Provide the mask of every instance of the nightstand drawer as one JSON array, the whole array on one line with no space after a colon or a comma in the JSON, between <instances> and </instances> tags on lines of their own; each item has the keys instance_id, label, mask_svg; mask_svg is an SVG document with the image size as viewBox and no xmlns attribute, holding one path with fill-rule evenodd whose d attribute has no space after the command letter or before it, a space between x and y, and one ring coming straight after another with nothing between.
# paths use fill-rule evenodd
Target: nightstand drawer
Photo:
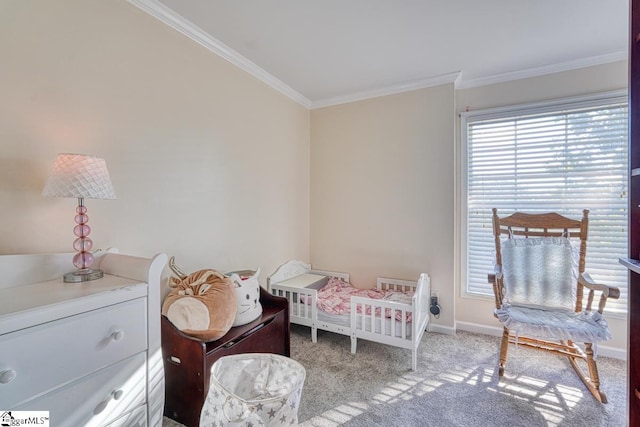
<instances>
[{"instance_id":1,"label":"nightstand drawer","mask_svg":"<svg viewBox=\"0 0 640 427\"><path fill-rule=\"evenodd\" d=\"M18 407L14 410L43 410L50 411L50 424L57 427L102 426L114 421L125 414L132 412L145 403L146 399L146 353L141 353L128 359L106 368Z\"/></svg>"},{"instance_id":2,"label":"nightstand drawer","mask_svg":"<svg viewBox=\"0 0 640 427\"><path fill-rule=\"evenodd\" d=\"M24 402L83 376L140 352L146 349L146 297L133 300L0 336L0 408L14 408Z\"/></svg>"}]
</instances>

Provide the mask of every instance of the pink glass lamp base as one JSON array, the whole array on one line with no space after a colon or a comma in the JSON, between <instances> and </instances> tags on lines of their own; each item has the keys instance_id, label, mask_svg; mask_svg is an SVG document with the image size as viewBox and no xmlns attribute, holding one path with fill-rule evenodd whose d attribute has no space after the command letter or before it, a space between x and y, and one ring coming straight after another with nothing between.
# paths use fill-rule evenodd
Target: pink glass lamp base
<instances>
[{"instance_id":1,"label":"pink glass lamp base","mask_svg":"<svg viewBox=\"0 0 640 427\"><path fill-rule=\"evenodd\" d=\"M68 283L74 283L90 281L102 278L104 274L102 270L93 269L87 268L64 274L63 278L63 282Z\"/></svg>"},{"instance_id":2,"label":"pink glass lamp base","mask_svg":"<svg viewBox=\"0 0 640 427\"><path fill-rule=\"evenodd\" d=\"M88 237L90 233L91 229L87 223L88 221L87 209L84 205L82 198L78 198L78 205L75 218L76 225L73 231L77 238L73 243L73 247L77 252L73 258L73 263L77 270L73 272L67 273L63 276L63 281L67 283L75 283L95 280L103 277L103 271L89 268L94 260L93 254L89 252L93 245L92 240Z\"/></svg>"}]
</instances>

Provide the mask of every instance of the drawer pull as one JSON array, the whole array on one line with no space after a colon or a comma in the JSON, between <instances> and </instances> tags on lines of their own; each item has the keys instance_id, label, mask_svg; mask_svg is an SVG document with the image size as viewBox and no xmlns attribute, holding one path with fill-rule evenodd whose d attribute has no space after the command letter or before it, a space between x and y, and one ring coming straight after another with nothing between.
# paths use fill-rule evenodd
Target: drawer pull
<instances>
[{"instance_id":1,"label":"drawer pull","mask_svg":"<svg viewBox=\"0 0 640 427\"><path fill-rule=\"evenodd\" d=\"M7 384L11 382L15 379L17 375L15 371L13 370L6 370L1 372L0 373L0 384Z\"/></svg>"},{"instance_id":2,"label":"drawer pull","mask_svg":"<svg viewBox=\"0 0 640 427\"><path fill-rule=\"evenodd\" d=\"M107 406L110 400L110 398L107 399L101 402L95 407L94 412L93 410L94 415L98 415L99 414L106 409Z\"/></svg>"},{"instance_id":3,"label":"drawer pull","mask_svg":"<svg viewBox=\"0 0 640 427\"><path fill-rule=\"evenodd\" d=\"M122 397L123 393L123 390L116 390L111 393L108 397L97 405L93 411L94 415L97 415L104 411L108 405L108 404L113 397L114 400L118 400Z\"/></svg>"},{"instance_id":4,"label":"drawer pull","mask_svg":"<svg viewBox=\"0 0 640 427\"><path fill-rule=\"evenodd\" d=\"M119 341L123 339L124 337L124 331L120 330L117 330L111 334L112 339L115 341Z\"/></svg>"}]
</instances>

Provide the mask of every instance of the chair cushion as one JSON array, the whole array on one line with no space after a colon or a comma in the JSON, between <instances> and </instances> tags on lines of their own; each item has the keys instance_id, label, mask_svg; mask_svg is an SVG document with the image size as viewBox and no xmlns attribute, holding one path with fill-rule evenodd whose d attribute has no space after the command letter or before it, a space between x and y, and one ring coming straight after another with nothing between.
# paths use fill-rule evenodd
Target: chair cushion
<instances>
[{"instance_id":1,"label":"chair cushion","mask_svg":"<svg viewBox=\"0 0 640 427\"><path fill-rule=\"evenodd\" d=\"M495 314L503 325L517 334L529 335L535 337L562 340L570 340L578 342L595 342L608 340L612 338L606 320L597 311L589 312L576 312L565 309L546 309L537 307L503 304L502 308L496 310Z\"/></svg>"},{"instance_id":2,"label":"chair cushion","mask_svg":"<svg viewBox=\"0 0 640 427\"><path fill-rule=\"evenodd\" d=\"M543 238L513 238L503 241L501 245L502 259L502 272L505 291L503 301L510 304L541 306L549 308L563 308L571 310L575 307L576 291L578 272L577 265L578 253L572 246L568 238L561 237L545 237Z\"/></svg>"}]
</instances>

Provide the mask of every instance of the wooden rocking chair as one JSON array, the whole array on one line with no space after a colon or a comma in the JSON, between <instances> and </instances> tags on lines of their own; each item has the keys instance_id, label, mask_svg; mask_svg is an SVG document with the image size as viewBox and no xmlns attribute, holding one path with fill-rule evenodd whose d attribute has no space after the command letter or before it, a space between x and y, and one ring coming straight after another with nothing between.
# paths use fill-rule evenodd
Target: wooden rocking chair
<instances>
[{"instance_id":1,"label":"wooden rocking chair","mask_svg":"<svg viewBox=\"0 0 640 427\"><path fill-rule=\"evenodd\" d=\"M493 285L496 306L495 315L503 325L499 364L499 377L503 377L509 343L566 356L578 375L595 398L602 403L608 402L605 393L601 391L593 343L612 338L602 314L607 298L619 298L619 288L596 283L584 271L588 229L588 210L584 210L582 220L573 220L555 213L535 214L517 213L500 218L493 208L493 228L496 256L496 271L489 278ZM591 310L596 290L600 295L597 311ZM577 363L584 359L588 369L588 376ZM584 287L588 291L586 305L583 310ZM576 345L580 341L584 347Z\"/></svg>"}]
</instances>

